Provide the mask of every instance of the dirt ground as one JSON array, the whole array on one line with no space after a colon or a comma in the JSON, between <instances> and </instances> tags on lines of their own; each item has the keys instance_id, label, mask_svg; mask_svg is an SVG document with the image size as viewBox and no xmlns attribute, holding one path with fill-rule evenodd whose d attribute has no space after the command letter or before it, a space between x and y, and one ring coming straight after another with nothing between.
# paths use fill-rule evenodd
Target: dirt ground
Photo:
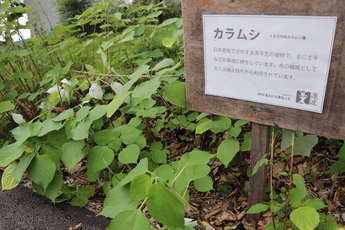
<instances>
[{"instance_id":1,"label":"dirt ground","mask_svg":"<svg viewBox=\"0 0 345 230\"><path fill-rule=\"evenodd\" d=\"M3 230L99 230L106 229L110 222L110 219L100 216L96 217L94 213L84 208L74 207L68 204L54 204L48 199L34 192L29 188L25 187L23 184L13 189L0 192L0 229Z\"/></svg>"}]
</instances>

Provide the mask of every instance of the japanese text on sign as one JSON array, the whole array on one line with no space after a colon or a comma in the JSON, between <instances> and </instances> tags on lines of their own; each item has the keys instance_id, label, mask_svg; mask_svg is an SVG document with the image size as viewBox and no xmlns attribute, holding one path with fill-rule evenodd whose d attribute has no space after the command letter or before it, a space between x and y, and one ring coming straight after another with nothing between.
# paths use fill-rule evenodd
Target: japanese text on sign
<instances>
[{"instance_id":1,"label":"japanese text on sign","mask_svg":"<svg viewBox=\"0 0 345 230\"><path fill-rule=\"evenodd\" d=\"M205 94L275 105L321 113L323 106L329 70L332 49L337 18L320 16L292 16L238 15L203 15L205 72Z\"/></svg>"}]
</instances>

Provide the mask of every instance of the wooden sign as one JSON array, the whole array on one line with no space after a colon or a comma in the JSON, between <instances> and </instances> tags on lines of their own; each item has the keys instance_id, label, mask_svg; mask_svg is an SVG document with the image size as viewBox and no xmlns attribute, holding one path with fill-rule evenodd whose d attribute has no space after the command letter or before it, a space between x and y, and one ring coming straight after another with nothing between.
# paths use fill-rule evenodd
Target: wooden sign
<instances>
[{"instance_id":1,"label":"wooden sign","mask_svg":"<svg viewBox=\"0 0 345 230\"><path fill-rule=\"evenodd\" d=\"M275 124L282 128L314 134L330 138L345 139L345 50L343 45L345 29L345 2L338 0L333 1L315 0L295 0L287 1L269 0L265 1L243 0L184 0L182 4L184 28L185 54L187 94L187 105L189 109L246 120L259 124L271 126Z\"/></svg>"}]
</instances>

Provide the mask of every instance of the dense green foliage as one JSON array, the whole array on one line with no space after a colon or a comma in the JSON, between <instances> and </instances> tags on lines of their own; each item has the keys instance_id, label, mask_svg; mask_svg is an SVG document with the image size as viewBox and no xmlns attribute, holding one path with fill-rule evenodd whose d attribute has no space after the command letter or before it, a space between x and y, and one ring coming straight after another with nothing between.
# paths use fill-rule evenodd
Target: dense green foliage
<instances>
[{"instance_id":1,"label":"dense green foliage","mask_svg":"<svg viewBox=\"0 0 345 230\"><path fill-rule=\"evenodd\" d=\"M0 76L0 116L1 132L0 167L6 167L2 180L2 189L12 189L18 185L23 175L27 174L37 192L56 202L69 201L76 206L85 206L95 191L94 182L99 182L106 197L104 209L101 214L114 219L108 229L150 229L149 221L142 212L146 207L150 215L168 229L192 229L184 222L184 206L188 204L190 189L205 192L214 188L210 173L210 162L221 161L226 167L232 163L239 151L251 150L251 132L243 133L243 127L249 122L186 110L186 90L183 76L184 70L182 28L182 17L160 18L168 10L161 3L136 6L111 4L110 0L98 2L74 17L70 24L55 26L50 34L40 34L21 45L8 38L6 44L0 47L0 66L3 70ZM318 225L320 217L316 210L324 206L319 200L308 198L303 178L290 172L283 175L292 177L295 185L291 190L288 209L284 209L283 200L273 197L269 203L252 208L250 212L255 213L270 209L279 216L291 212L291 221L288 225L307 229ZM308 155L317 141L316 136L284 131L282 144L297 154ZM32 6L14 6L8 3L1 3L1 9L4 13L0 17L2 27L11 33L19 33L19 29L28 27L8 18L13 12L20 13L31 10ZM169 148L172 143L188 143L190 147L185 149L182 156L170 154ZM301 212L310 214L310 222L302 224L299 217ZM211 142L206 144L199 140L207 133ZM86 177L76 177L68 183L63 182L77 173ZM208 151L211 145L219 146L213 155ZM86 25L91 26L96 33L83 30ZM264 159L257 164L268 164L268 160ZM279 194L280 198L288 192L284 191ZM80 28L85 33L76 33Z\"/></svg>"}]
</instances>

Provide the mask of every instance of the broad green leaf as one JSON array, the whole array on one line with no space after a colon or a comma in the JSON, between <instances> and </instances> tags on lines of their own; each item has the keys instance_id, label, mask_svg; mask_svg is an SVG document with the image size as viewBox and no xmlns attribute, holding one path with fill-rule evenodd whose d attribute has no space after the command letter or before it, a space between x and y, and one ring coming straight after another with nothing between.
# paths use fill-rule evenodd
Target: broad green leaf
<instances>
[{"instance_id":1,"label":"broad green leaf","mask_svg":"<svg viewBox=\"0 0 345 230\"><path fill-rule=\"evenodd\" d=\"M320 221L320 217L316 210L314 208L306 206L303 206L296 209L291 212L290 217L291 221L301 230L311 230L317 227Z\"/></svg>"},{"instance_id":2,"label":"broad green leaf","mask_svg":"<svg viewBox=\"0 0 345 230\"><path fill-rule=\"evenodd\" d=\"M88 202L88 198L87 198L83 196L76 196L78 197L74 197L71 201L71 205L74 206L81 207L85 206Z\"/></svg>"},{"instance_id":3,"label":"broad green leaf","mask_svg":"<svg viewBox=\"0 0 345 230\"><path fill-rule=\"evenodd\" d=\"M209 130L209 129L208 125L212 123L212 120L211 120L207 118L204 118L199 121L198 122L196 125L196 129L195 133L197 134L201 134L208 130Z\"/></svg>"},{"instance_id":4,"label":"broad green leaf","mask_svg":"<svg viewBox=\"0 0 345 230\"><path fill-rule=\"evenodd\" d=\"M344 158L345 158L345 144L343 144L343 145L339 151L337 155L337 157Z\"/></svg>"},{"instance_id":5,"label":"broad green leaf","mask_svg":"<svg viewBox=\"0 0 345 230\"><path fill-rule=\"evenodd\" d=\"M83 106L76 114L76 119L77 121L81 121L88 116L89 112L91 108L92 107L87 106Z\"/></svg>"},{"instance_id":6,"label":"broad green leaf","mask_svg":"<svg viewBox=\"0 0 345 230\"><path fill-rule=\"evenodd\" d=\"M55 175L45 192L43 187L34 183L34 182L32 183L34 188L36 192L48 198L53 202L56 202L56 198L60 195L63 184L63 175L61 171L56 171ZM69 200L70 198L66 199ZM58 200L57 202L59 202Z\"/></svg>"},{"instance_id":7,"label":"broad green leaf","mask_svg":"<svg viewBox=\"0 0 345 230\"><path fill-rule=\"evenodd\" d=\"M188 182L205 177L208 175L211 169L210 168L208 165L201 164L197 164L195 165L190 165L184 168L183 172L180 175L180 177L182 177L188 181Z\"/></svg>"},{"instance_id":8,"label":"broad green leaf","mask_svg":"<svg viewBox=\"0 0 345 230\"><path fill-rule=\"evenodd\" d=\"M2 175L1 182L1 186L2 190L9 190L16 187L19 184L20 180L16 180L15 176L15 172L18 164L15 162L14 162L8 166L4 171Z\"/></svg>"},{"instance_id":9,"label":"broad green leaf","mask_svg":"<svg viewBox=\"0 0 345 230\"><path fill-rule=\"evenodd\" d=\"M15 107L16 106L9 101L2 101L4 102L0 102L0 113L9 111L14 109Z\"/></svg>"},{"instance_id":10,"label":"broad green leaf","mask_svg":"<svg viewBox=\"0 0 345 230\"><path fill-rule=\"evenodd\" d=\"M252 142L252 132L246 132L244 135L244 140L241 146L241 151L247 151L251 150Z\"/></svg>"},{"instance_id":11,"label":"broad green leaf","mask_svg":"<svg viewBox=\"0 0 345 230\"><path fill-rule=\"evenodd\" d=\"M132 86L140 77L143 74L148 70L149 70L149 66L147 65L140 65L134 73L129 76L130 81L129 81L123 86L121 92L123 93L121 94L128 92L129 90Z\"/></svg>"},{"instance_id":12,"label":"broad green leaf","mask_svg":"<svg viewBox=\"0 0 345 230\"><path fill-rule=\"evenodd\" d=\"M20 160L18 164L14 173L14 179L17 181L21 181L22 177L24 173L27 169L27 168L30 164L32 160L35 156L35 152L31 152L31 153L24 155Z\"/></svg>"},{"instance_id":13,"label":"broad green leaf","mask_svg":"<svg viewBox=\"0 0 345 230\"><path fill-rule=\"evenodd\" d=\"M315 135L306 135L308 136L304 136L296 138L295 139L295 154L299 154L305 156L309 156L311 152L311 150L318 142L318 137Z\"/></svg>"},{"instance_id":14,"label":"broad green leaf","mask_svg":"<svg viewBox=\"0 0 345 230\"><path fill-rule=\"evenodd\" d=\"M228 165L232 160L238 152L240 150L240 146L238 140L234 138L229 138L224 140L223 140L219 146L217 152L217 158L227 167Z\"/></svg>"},{"instance_id":15,"label":"broad green leaf","mask_svg":"<svg viewBox=\"0 0 345 230\"><path fill-rule=\"evenodd\" d=\"M206 126L206 127L210 129L213 133L217 133L225 131L230 128L231 124L232 123L230 118L228 117L219 116L213 120L211 120L213 121Z\"/></svg>"},{"instance_id":16,"label":"broad green leaf","mask_svg":"<svg viewBox=\"0 0 345 230\"><path fill-rule=\"evenodd\" d=\"M78 196L83 196L87 198L90 198L93 194L95 192L95 188L94 187L90 185L86 185L86 186L81 187L78 192Z\"/></svg>"},{"instance_id":17,"label":"broad green leaf","mask_svg":"<svg viewBox=\"0 0 345 230\"><path fill-rule=\"evenodd\" d=\"M171 66L175 64L174 60L170 58L166 58L164 59L158 63L153 67L153 70L156 70L167 67L167 66Z\"/></svg>"},{"instance_id":18,"label":"broad green leaf","mask_svg":"<svg viewBox=\"0 0 345 230\"><path fill-rule=\"evenodd\" d=\"M151 186L152 186L153 178L152 178L146 174L142 174L133 179L130 185L130 196L132 201L139 200L144 200Z\"/></svg>"},{"instance_id":19,"label":"broad green leaf","mask_svg":"<svg viewBox=\"0 0 345 230\"><path fill-rule=\"evenodd\" d=\"M128 33L118 42L120 43L128 41L132 41L134 39L135 31L132 31Z\"/></svg>"},{"instance_id":20,"label":"broad green leaf","mask_svg":"<svg viewBox=\"0 0 345 230\"><path fill-rule=\"evenodd\" d=\"M178 198L165 186L163 182L158 182L151 186L148 194L147 207L152 217L158 221L166 225L170 226L174 226L184 228L184 206Z\"/></svg>"},{"instance_id":21,"label":"broad green leaf","mask_svg":"<svg viewBox=\"0 0 345 230\"><path fill-rule=\"evenodd\" d=\"M173 24L174 23L179 19L177 18L170 18L168 19L167 19L160 24L159 27L162 27Z\"/></svg>"},{"instance_id":22,"label":"broad green leaf","mask_svg":"<svg viewBox=\"0 0 345 230\"><path fill-rule=\"evenodd\" d=\"M171 48L176 41L178 39L175 37L171 37L169 38L164 38L162 41L163 45L168 48Z\"/></svg>"},{"instance_id":23,"label":"broad green leaf","mask_svg":"<svg viewBox=\"0 0 345 230\"><path fill-rule=\"evenodd\" d=\"M311 198L307 199L304 203L305 207L306 206L312 207L317 210L320 209L327 207L319 198Z\"/></svg>"},{"instance_id":24,"label":"broad green leaf","mask_svg":"<svg viewBox=\"0 0 345 230\"><path fill-rule=\"evenodd\" d=\"M290 193L290 197L289 202L291 206L292 207L297 207L302 205L301 201L306 197L306 194L297 188L292 188L294 189L291 189Z\"/></svg>"},{"instance_id":25,"label":"broad green leaf","mask_svg":"<svg viewBox=\"0 0 345 230\"><path fill-rule=\"evenodd\" d=\"M127 126L122 126L121 134L120 137L121 141L125 144L130 144L135 143L138 138L142 132L142 131L131 126L125 125Z\"/></svg>"},{"instance_id":26,"label":"broad green leaf","mask_svg":"<svg viewBox=\"0 0 345 230\"><path fill-rule=\"evenodd\" d=\"M161 164L166 163L167 159L167 155L165 151L163 150L157 150L159 151L155 151L153 152L151 157L153 162L158 163L156 164Z\"/></svg>"},{"instance_id":27,"label":"broad green leaf","mask_svg":"<svg viewBox=\"0 0 345 230\"><path fill-rule=\"evenodd\" d=\"M112 218L116 217L118 214L124 211L131 210L136 210L137 207L140 202L141 201L131 201L130 194L129 186L117 186L112 189L111 189L106 197L103 210L100 214L101 215L106 216Z\"/></svg>"},{"instance_id":28,"label":"broad green leaf","mask_svg":"<svg viewBox=\"0 0 345 230\"><path fill-rule=\"evenodd\" d=\"M207 176L205 177L204 177L194 180L194 185L195 189L201 192L205 192L213 189L213 182L211 177Z\"/></svg>"},{"instance_id":29,"label":"broad green leaf","mask_svg":"<svg viewBox=\"0 0 345 230\"><path fill-rule=\"evenodd\" d=\"M150 229L150 225L149 221L146 217L140 210L136 209L134 210L130 210L124 211L115 216L116 217L112 220L108 229L111 230L127 229L134 230L148 230Z\"/></svg>"},{"instance_id":30,"label":"broad green leaf","mask_svg":"<svg viewBox=\"0 0 345 230\"><path fill-rule=\"evenodd\" d=\"M57 131L54 131L50 132L45 136L46 138L46 143L50 146L56 149L60 149L63 144L67 142L68 139L67 138L65 130L63 128Z\"/></svg>"},{"instance_id":31,"label":"broad green leaf","mask_svg":"<svg viewBox=\"0 0 345 230\"><path fill-rule=\"evenodd\" d=\"M160 82L160 77L156 77L148 81L146 81L135 87L132 94L133 97L144 98L149 98L158 90L156 89L160 86L161 80Z\"/></svg>"},{"instance_id":32,"label":"broad green leaf","mask_svg":"<svg viewBox=\"0 0 345 230\"><path fill-rule=\"evenodd\" d=\"M137 164L135 168L131 170L125 178L120 182L119 186L123 186L130 182L135 178L140 175L144 174L148 172L148 160L147 158L143 158L139 163L140 164Z\"/></svg>"},{"instance_id":33,"label":"broad green leaf","mask_svg":"<svg viewBox=\"0 0 345 230\"><path fill-rule=\"evenodd\" d=\"M282 138L281 149L286 149L290 147L292 142L292 132L294 132L294 131L286 129L282 129Z\"/></svg>"},{"instance_id":34,"label":"broad green leaf","mask_svg":"<svg viewBox=\"0 0 345 230\"><path fill-rule=\"evenodd\" d=\"M54 121L60 121L68 119L72 117L74 113L73 109L69 109L67 110L66 110L59 114L59 115L52 119Z\"/></svg>"},{"instance_id":35,"label":"broad green leaf","mask_svg":"<svg viewBox=\"0 0 345 230\"><path fill-rule=\"evenodd\" d=\"M174 171L172 167L173 166L171 166L167 164L162 164L164 165L161 165L155 170L156 176L166 181L172 180L172 179L174 176Z\"/></svg>"},{"instance_id":36,"label":"broad green leaf","mask_svg":"<svg viewBox=\"0 0 345 230\"><path fill-rule=\"evenodd\" d=\"M184 167L186 167L190 165L206 165L212 157L214 157L215 156L207 152L198 150L194 150L192 151L187 153L182 156L180 161L179 163L178 170L180 170Z\"/></svg>"},{"instance_id":37,"label":"broad green leaf","mask_svg":"<svg viewBox=\"0 0 345 230\"><path fill-rule=\"evenodd\" d=\"M71 130L72 138L74 140L80 140L87 139L89 136L89 130L92 123L93 122L89 119L85 119L84 121L80 123L75 127ZM68 133L66 133L67 135L68 137Z\"/></svg>"},{"instance_id":38,"label":"broad green leaf","mask_svg":"<svg viewBox=\"0 0 345 230\"><path fill-rule=\"evenodd\" d=\"M94 139L96 143L96 144L101 145L106 145L108 144L116 138L115 134L114 136L114 131L110 129L107 129L100 131L94 134Z\"/></svg>"},{"instance_id":39,"label":"broad green leaf","mask_svg":"<svg viewBox=\"0 0 345 230\"><path fill-rule=\"evenodd\" d=\"M114 154L113 150L112 150L106 146L96 146L92 148L88 156L88 161L89 165L92 169L95 172L99 171L105 168L110 165L114 158Z\"/></svg>"},{"instance_id":40,"label":"broad green leaf","mask_svg":"<svg viewBox=\"0 0 345 230\"><path fill-rule=\"evenodd\" d=\"M252 206L251 206L246 213L249 214L255 214L267 211L269 209L269 205L263 204L256 204Z\"/></svg>"},{"instance_id":41,"label":"broad green leaf","mask_svg":"<svg viewBox=\"0 0 345 230\"><path fill-rule=\"evenodd\" d=\"M186 107L186 86L184 82L176 81L175 81L164 88L163 93L165 98L171 103L176 106L181 107Z\"/></svg>"},{"instance_id":42,"label":"broad green leaf","mask_svg":"<svg viewBox=\"0 0 345 230\"><path fill-rule=\"evenodd\" d=\"M108 106L106 105L96 105L91 111L90 109L89 115L89 119L92 121L96 120L102 117L107 111Z\"/></svg>"},{"instance_id":43,"label":"broad green leaf","mask_svg":"<svg viewBox=\"0 0 345 230\"><path fill-rule=\"evenodd\" d=\"M49 184L53 179L55 174L55 164L54 162L49 156L45 155L37 155L31 162L31 163L27 169L29 176L30 179L35 183L43 187L44 191L45 191Z\"/></svg>"},{"instance_id":44,"label":"broad green leaf","mask_svg":"<svg viewBox=\"0 0 345 230\"><path fill-rule=\"evenodd\" d=\"M119 94L114 96L113 100L110 103L107 108L107 117L111 117L125 101L127 97L132 93L130 92L124 92L126 93Z\"/></svg>"},{"instance_id":45,"label":"broad green leaf","mask_svg":"<svg viewBox=\"0 0 345 230\"><path fill-rule=\"evenodd\" d=\"M304 195L308 195L308 192L306 187L304 178L300 175L298 174L294 174L292 175L293 179L293 183L297 186L295 187L300 190L300 192L304 194Z\"/></svg>"},{"instance_id":46,"label":"broad green leaf","mask_svg":"<svg viewBox=\"0 0 345 230\"><path fill-rule=\"evenodd\" d=\"M135 144L130 144L119 153L118 158L119 162L120 162L123 164L137 163L140 151L139 147Z\"/></svg>"},{"instance_id":47,"label":"broad green leaf","mask_svg":"<svg viewBox=\"0 0 345 230\"><path fill-rule=\"evenodd\" d=\"M82 140L77 141L73 140L62 145L61 154L62 154L61 157L62 162L66 165L69 170L71 170L77 163L81 161L85 154L84 155L83 149L85 145L85 142Z\"/></svg>"},{"instance_id":48,"label":"broad green leaf","mask_svg":"<svg viewBox=\"0 0 345 230\"><path fill-rule=\"evenodd\" d=\"M43 122L42 123L42 128L37 136L39 137L43 136L52 131L58 130L62 128L63 126L61 122L57 122L52 120L53 119L47 119Z\"/></svg>"},{"instance_id":49,"label":"broad green leaf","mask_svg":"<svg viewBox=\"0 0 345 230\"><path fill-rule=\"evenodd\" d=\"M25 147L24 145L17 146L16 144L11 144L5 146L0 149L0 167L6 167L11 163L22 155L24 151Z\"/></svg>"},{"instance_id":50,"label":"broad green leaf","mask_svg":"<svg viewBox=\"0 0 345 230\"><path fill-rule=\"evenodd\" d=\"M345 166L344 168L345 163L345 159L341 159L337 161L330 167L330 169L326 172L329 173L341 173L345 172Z\"/></svg>"},{"instance_id":51,"label":"broad green leaf","mask_svg":"<svg viewBox=\"0 0 345 230\"><path fill-rule=\"evenodd\" d=\"M32 123L34 124L26 123L21 123L20 125L12 130L11 131L11 132L18 143L22 143L28 139L31 136L36 134L36 130L33 130L33 126L34 127L38 124L39 127L41 123ZM40 126L37 131L37 134L41 128Z\"/></svg>"}]
</instances>

